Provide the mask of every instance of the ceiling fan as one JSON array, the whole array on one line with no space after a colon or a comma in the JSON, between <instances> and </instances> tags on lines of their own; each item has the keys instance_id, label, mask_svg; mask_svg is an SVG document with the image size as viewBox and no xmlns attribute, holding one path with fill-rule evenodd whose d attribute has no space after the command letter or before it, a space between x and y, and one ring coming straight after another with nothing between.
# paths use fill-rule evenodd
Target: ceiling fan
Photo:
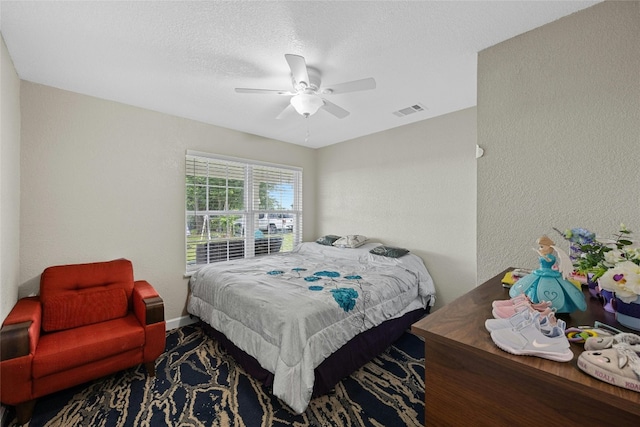
<instances>
[{"instance_id":1,"label":"ceiling fan","mask_svg":"<svg viewBox=\"0 0 640 427\"><path fill-rule=\"evenodd\" d=\"M239 93L270 94L291 96L290 104L275 118L279 119L284 117L293 109L298 113L306 118L316 113L320 108L341 119L351 114L344 109L322 97L324 95L338 94L373 89L377 86L374 78L367 78L338 84L321 88L320 72L315 68L307 66L304 57L292 54L284 54L291 71L293 91L287 90L254 89L246 88L236 88L235 91Z\"/></svg>"}]
</instances>

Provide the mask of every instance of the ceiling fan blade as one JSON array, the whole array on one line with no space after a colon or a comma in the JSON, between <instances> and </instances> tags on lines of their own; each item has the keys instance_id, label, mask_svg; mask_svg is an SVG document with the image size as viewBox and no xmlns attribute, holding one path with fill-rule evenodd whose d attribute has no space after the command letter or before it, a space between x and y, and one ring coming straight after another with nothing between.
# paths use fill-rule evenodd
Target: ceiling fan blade
<instances>
[{"instance_id":1,"label":"ceiling fan blade","mask_svg":"<svg viewBox=\"0 0 640 427\"><path fill-rule=\"evenodd\" d=\"M334 85L323 88L323 93L339 94L344 93L367 90L374 89L376 88L376 82L374 78L367 78L365 79L357 80Z\"/></svg>"},{"instance_id":2,"label":"ceiling fan blade","mask_svg":"<svg viewBox=\"0 0 640 427\"><path fill-rule=\"evenodd\" d=\"M296 93L293 93L287 90L275 90L263 89L241 88L235 88L235 92L240 93L245 93L264 94L287 95L293 95Z\"/></svg>"},{"instance_id":3,"label":"ceiling fan blade","mask_svg":"<svg viewBox=\"0 0 640 427\"><path fill-rule=\"evenodd\" d=\"M310 84L306 63L304 57L298 55L290 54L285 54L285 57L288 63L291 70L292 75L297 85L303 82L307 86L311 85Z\"/></svg>"},{"instance_id":4,"label":"ceiling fan blade","mask_svg":"<svg viewBox=\"0 0 640 427\"><path fill-rule=\"evenodd\" d=\"M323 98L324 104L325 105L321 107L331 114L341 119L347 117L350 113L337 105L330 102Z\"/></svg>"},{"instance_id":5,"label":"ceiling fan blade","mask_svg":"<svg viewBox=\"0 0 640 427\"><path fill-rule=\"evenodd\" d=\"M291 104L288 104L284 109L276 118L278 120L286 118L292 115L297 113L294 108Z\"/></svg>"}]
</instances>

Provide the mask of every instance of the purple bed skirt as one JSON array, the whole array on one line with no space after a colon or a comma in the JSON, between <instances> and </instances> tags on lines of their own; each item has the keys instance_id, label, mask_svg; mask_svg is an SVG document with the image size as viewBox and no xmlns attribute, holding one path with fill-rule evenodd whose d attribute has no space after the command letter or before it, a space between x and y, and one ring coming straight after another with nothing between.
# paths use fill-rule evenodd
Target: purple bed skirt
<instances>
[{"instance_id":1,"label":"purple bed skirt","mask_svg":"<svg viewBox=\"0 0 640 427\"><path fill-rule=\"evenodd\" d=\"M429 310L419 309L408 313L399 318L389 320L356 336L335 352L319 365L315 370L315 378L313 396L321 396L331 391L338 382L351 374L380 354L401 336L411 325L419 320L427 314ZM233 344L226 336L201 320L204 331L214 339L220 342L225 349L247 372L266 386L271 388L273 381L273 374L261 367L257 360Z\"/></svg>"}]
</instances>

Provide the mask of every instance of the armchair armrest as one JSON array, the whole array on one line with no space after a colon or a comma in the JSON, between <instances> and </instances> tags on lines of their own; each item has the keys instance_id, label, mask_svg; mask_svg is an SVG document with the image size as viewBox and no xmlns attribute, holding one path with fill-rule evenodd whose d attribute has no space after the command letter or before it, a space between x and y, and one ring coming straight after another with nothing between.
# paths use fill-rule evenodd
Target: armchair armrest
<instances>
[{"instance_id":1,"label":"armchair armrest","mask_svg":"<svg viewBox=\"0 0 640 427\"><path fill-rule=\"evenodd\" d=\"M32 400L32 363L40 335L42 316L42 308L38 297L20 298L3 323L0 333L0 401L5 404L16 405L19 418L22 409L29 409L21 405Z\"/></svg>"},{"instance_id":2,"label":"armchair armrest","mask_svg":"<svg viewBox=\"0 0 640 427\"><path fill-rule=\"evenodd\" d=\"M8 360L34 353L39 340L42 317L42 308L38 297L27 297L19 300L13 308L3 323L0 333L0 361Z\"/></svg>"},{"instance_id":3,"label":"armchair armrest","mask_svg":"<svg viewBox=\"0 0 640 427\"><path fill-rule=\"evenodd\" d=\"M10 360L19 357L28 355L30 350L29 339L29 328L33 322L30 321L23 322L4 326L0 329L0 361Z\"/></svg>"},{"instance_id":4,"label":"armchair armrest","mask_svg":"<svg viewBox=\"0 0 640 427\"><path fill-rule=\"evenodd\" d=\"M143 300L145 304L146 314L146 324L148 325L164 321L164 306L163 301L161 297L157 296L157 297L148 298Z\"/></svg>"},{"instance_id":5,"label":"armchair armrest","mask_svg":"<svg viewBox=\"0 0 640 427\"><path fill-rule=\"evenodd\" d=\"M154 288L146 280L135 281L133 293L133 308L136 316L142 325L149 325L164 321L164 304L162 299Z\"/></svg>"}]
</instances>

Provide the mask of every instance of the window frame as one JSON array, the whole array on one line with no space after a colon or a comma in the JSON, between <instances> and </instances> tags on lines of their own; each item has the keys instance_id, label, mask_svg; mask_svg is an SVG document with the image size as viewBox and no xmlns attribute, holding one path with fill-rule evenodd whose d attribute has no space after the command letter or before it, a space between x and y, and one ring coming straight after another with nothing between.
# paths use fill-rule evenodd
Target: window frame
<instances>
[{"instance_id":1,"label":"window frame","mask_svg":"<svg viewBox=\"0 0 640 427\"><path fill-rule=\"evenodd\" d=\"M303 169L299 167L214 154L191 150L187 150L185 156L185 246L184 262L187 275L208 264L238 258L250 258L255 256L256 238L260 238L261 252L269 253L275 249L274 238L281 238L281 246L277 252L289 252L302 241L303 205L302 201ZM210 175L211 165L228 173L230 168L235 169L237 179L239 166L243 168L243 205L241 210L233 209L229 204L229 175L225 175L226 183L223 209L211 209L210 196L210 189L221 186L210 185L211 179L215 174ZM260 193L259 188L265 184L291 186L292 190L283 192L287 198L291 197L291 209L283 209L278 200L274 202L276 206L260 206L261 201L269 205L273 199L271 191L265 196ZM264 215L287 215L292 217L292 226L290 234L283 226L281 234L273 233L268 221L265 234L260 229L258 217ZM221 236L212 237L211 225L215 218L220 218L219 223L226 226ZM205 195L205 209L197 209L197 186ZM224 259L211 259L212 243L216 245L215 251L227 252ZM206 175L197 175L197 161L206 164ZM191 193L194 197L192 209L189 209L190 185L194 187ZM202 224L202 230L198 232L200 238L192 238L191 233L199 231L198 223ZM205 184L195 182L197 176L204 179ZM198 251L203 252L205 259L200 255L195 256ZM232 244L239 241L244 243L240 246ZM237 229L239 222L241 226L239 235ZM242 257L238 251L244 249ZM283 176L285 180L281 181L279 175ZM286 239L286 249L282 243ZM234 221L230 229L230 220ZM190 223L195 226L190 230Z\"/></svg>"}]
</instances>

